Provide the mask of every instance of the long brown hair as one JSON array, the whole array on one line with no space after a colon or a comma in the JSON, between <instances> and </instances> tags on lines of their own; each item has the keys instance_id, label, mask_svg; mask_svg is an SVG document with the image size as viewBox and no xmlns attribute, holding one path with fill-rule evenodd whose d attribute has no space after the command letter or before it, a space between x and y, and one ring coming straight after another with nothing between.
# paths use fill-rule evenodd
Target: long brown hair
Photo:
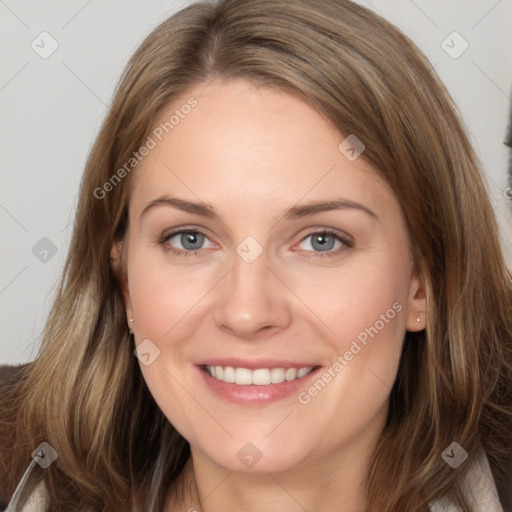
<instances>
[{"instance_id":1,"label":"long brown hair","mask_svg":"<svg viewBox=\"0 0 512 512\"><path fill-rule=\"evenodd\" d=\"M11 450L0 453L8 490L12 493L38 443L45 440L58 452L58 459L37 477L44 478L53 510L113 510L162 511L166 491L180 473L190 453L188 443L165 418L146 387L133 351L135 345L128 331L121 292L110 262L111 245L126 234L130 183L137 172L136 166L103 193L97 193L144 143L160 110L193 86L216 78L241 78L284 90L305 100L344 134L355 134L366 146L363 156L393 189L404 212L417 266L425 275L428 311L426 330L406 335L398 376L391 393L388 420L372 460L366 483L368 511L426 511L433 500L445 496L471 512L460 485L482 446L486 451L502 500L505 504L512 450L512 288L500 249L495 218L480 174L479 165L451 98L420 51L398 30L374 13L347 0L224 0L192 4L163 22L144 41L129 62L88 159L81 184L73 235L60 286L42 336L40 351L18 382L3 398L2 409L10 413L19 430ZM440 455L455 440L470 454L467 462L454 471ZM8 435L9 422L2 422L0 435Z\"/></svg>"}]
</instances>

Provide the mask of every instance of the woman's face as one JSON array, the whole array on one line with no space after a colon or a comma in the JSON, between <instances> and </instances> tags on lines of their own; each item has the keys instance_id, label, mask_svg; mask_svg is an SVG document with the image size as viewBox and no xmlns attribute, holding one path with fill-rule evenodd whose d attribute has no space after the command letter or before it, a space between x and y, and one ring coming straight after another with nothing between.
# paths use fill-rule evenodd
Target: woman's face
<instances>
[{"instance_id":1,"label":"woman's face","mask_svg":"<svg viewBox=\"0 0 512 512\"><path fill-rule=\"evenodd\" d=\"M147 143L148 152L134 171L129 211L129 229L124 244L127 260L127 280L124 290L128 318L132 317L141 370L151 392L166 417L191 444L192 451L216 464L235 471L277 471L312 463L344 452L364 453L384 427L390 391L396 375L405 331L423 329L425 306L420 280L413 275L407 233L401 210L390 188L357 153L344 138L307 104L289 94L239 80L197 86L162 112Z\"/></svg>"}]
</instances>

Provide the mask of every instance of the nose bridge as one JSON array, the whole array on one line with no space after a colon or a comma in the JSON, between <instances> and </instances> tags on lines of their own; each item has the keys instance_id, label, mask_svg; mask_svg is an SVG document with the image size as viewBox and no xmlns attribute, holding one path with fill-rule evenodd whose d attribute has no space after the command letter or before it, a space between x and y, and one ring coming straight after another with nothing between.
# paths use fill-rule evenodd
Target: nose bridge
<instances>
[{"instance_id":1,"label":"nose bridge","mask_svg":"<svg viewBox=\"0 0 512 512\"><path fill-rule=\"evenodd\" d=\"M264 327L284 326L289 320L289 313L285 290L270 268L272 264L266 250L253 237L247 237L236 248L236 252L233 256L233 265L222 288L222 292L216 307L215 318L218 326L230 329L237 337L249 337Z\"/></svg>"},{"instance_id":2,"label":"nose bridge","mask_svg":"<svg viewBox=\"0 0 512 512\"><path fill-rule=\"evenodd\" d=\"M259 292L264 292L265 288L264 284L268 286L269 263L268 252L264 250L260 245L261 249L253 247L250 242L243 242L236 248L236 253L233 258L233 266L230 277L232 290L232 293L241 294L240 296L257 294Z\"/></svg>"}]
</instances>

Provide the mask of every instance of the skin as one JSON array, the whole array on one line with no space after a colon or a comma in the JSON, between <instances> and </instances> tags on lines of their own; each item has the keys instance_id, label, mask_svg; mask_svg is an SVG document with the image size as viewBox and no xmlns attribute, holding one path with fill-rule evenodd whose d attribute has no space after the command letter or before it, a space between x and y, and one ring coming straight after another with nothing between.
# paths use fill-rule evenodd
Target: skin
<instances>
[{"instance_id":1,"label":"skin","mask_svg":"<svg viewBox=\"0 0 512 512\"><path fill-rule=\"evenodd\" d=\"M240 80L219 81L193 88L163 111L154 126L164 121L192 95L199 103L143 160L135 171L129 208L129 228L122 245L112 247L113 268L119 272L120 251L125 251L127 275L120 277L128 319L132 318L136 346L148 338L160 349L160 355L149 367L140 363L142 374L161 410L191 445L191 456L176 486L190 488L184 499L173 503L174 487L169 488L168 510L288 512L303 510L359 512L366 506L362 484L372 450L385 424L390 391L396 376L405 331L424 329L426 306L422 277L412 272L410 246L402 211L391 189L361 157L351 162L337 148L344 137L309 105L286 93ZM273 358L314 362L327 369L346 352L357 335L376 322L396 302L403 307L306 406L298 402L296 393L266 405L233 404L213 394L198 375L195 363L208 357ZM156 241L173 228L196 228L207 235L196 254L174 255ZM318 200L341 199L362 204L379 218L354 208L320 212L289 220L282 217L286 208ZM221 219L208 218L166 206L152 207L141 217L141 213L151 201L166 194L212 205ZM235 252L238 245L250 234L263 249L261 255L250 265ZM353 241L353 247L336 240L323 251L310 235L327 229ZM261 458L251 469L242 464L236 454L249 441L261 452ZM187 250L179 234L166 241L165 247Z\"/></svg>"}]
</instances>

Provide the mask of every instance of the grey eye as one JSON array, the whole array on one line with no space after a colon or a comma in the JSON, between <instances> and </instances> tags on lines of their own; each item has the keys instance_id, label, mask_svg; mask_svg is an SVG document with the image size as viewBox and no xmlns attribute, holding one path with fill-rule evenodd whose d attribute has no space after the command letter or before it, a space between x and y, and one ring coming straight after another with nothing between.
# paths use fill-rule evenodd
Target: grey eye
<instances>
[{"instance_id":1,"label":"grey eye","mask_svg":"<svg viewBox=\"0 0 512 512\"><path fill-rule=\"evenodd\" d=\"M309 244L308 244L311 248L306 247L305 250L312 250L318 252L322 252L329 251L335 248L335 245L338 240L339 248L341 244L339 237L331 233L326 233L320 232L318 233L313 233L304 238L301 243L306 243L307 240L310 240Z\"/></svg>"}]
</instances>

